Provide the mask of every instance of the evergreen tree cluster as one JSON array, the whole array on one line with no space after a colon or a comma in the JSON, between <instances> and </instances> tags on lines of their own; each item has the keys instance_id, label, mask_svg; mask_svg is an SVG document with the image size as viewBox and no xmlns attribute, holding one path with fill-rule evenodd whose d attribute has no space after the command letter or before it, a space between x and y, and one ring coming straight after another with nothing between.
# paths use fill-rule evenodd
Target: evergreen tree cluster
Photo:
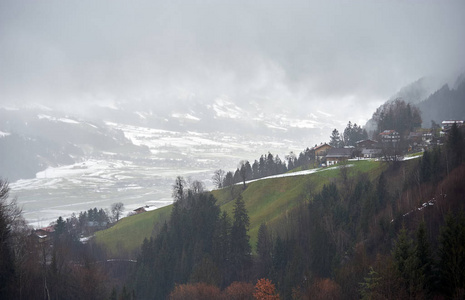
<instances>
[{"instance_id":1,"label":"evergreen tree cluster","mask_svg":"<svg viewBox=\"0 0 465 300\"><path fill-rule=\"evenodd\" d=\"M355 123L352 125L351 121L349 121L341 137L341 135L337 129L334 129L331 134L330 139L329 145L336 148L349 147L356 147L356 142L367 139L368 135L365 129Z\"/></svg>"},{"instance_id":2,"label":"evergreen tree cluster","mask_svg":"<svg viewBox=\"0 0 465 300\"><path fill-rule=\"evenodd\" d=\"M314 150L307 148L297 156L291 151L288 156L287 154L284 161L277 155L275 156L269 152L267 155L261 155L258 160L254 160L253 165L248 161L241 161L235 172L230 171L225 174L221 187L218 183L217 188L230 186L242 182L245 186L245 181L263 178L265 177L282 174L297 168L308 168L316 163Z\"/></svg>"},{"instance_id":3,"label":"evergreen tree cluster","mask_svg":"<svg viewBox=\"0 0 465 300\"><path fill-rule=\"evenodd\" d=\"M96 208L95 208L80 212L78 216L79 231L85 235L89 234L96 230L100 230L107 227L107 224L111 221L106 211L102 208L98 209Z\"/></svg>"},{"instance_id":4,"label":"evergreen tree cluster","mask_svg":"<svg viewBox=\"0 0 465 300\"><path fill-rule=\"evenodd\" d=\"M453 169L459 166L464 162L465 154L465 141L463 131L454 123L449 132L446 142L445 147L435 147L425 150L420 162L419 171L420 179L422 183L437 182L444 177L444 172L448 173Z\"/></svg>"},{"instance_id":5,"label":"evergreen tree cluster","mask_svg":"<svg viewBox=\"0 0 465 300\"><path fill-rule=\"evenodd\" d=\"M430 241L425 222L421 221L416 229L412 238L406 228L402 227L397 236L396 241L389 258L379 259L376 268L371 267L368 275L361 284L361 293L364 299L382 298L431 299L439 295L445 296L449 299L462 299L465 295L465 276L463 271L465 267L465 217L463 212L457 215L447 214L445 224L441 228L439 237L432 240L439 245L435 250Z\"/></svg>"},{"instance_id":6,"label":"evergreen tree cluster","mask_svg":"<svg viewBox=\"0 0 465 300\"><path fill-rule=\"evenodd\" d=\"M189 189L182 198L178 198L174 203L169 222L165 224L156 238L145 239L141 248L141 252L138 258L133 284L139 298L144 299L152 298L163 299L173 290L175 284L196 283L201 282L217 286L225 287L234 281L247 280L252 259L248 233L249 220L241 195L235 201L233 221L224 211L222 214L216 203L216 199L209 193L200 192L196 193ZM173 194L180 194L179 190Z\"/></svg>"},{"instance_id":7,"label":"evergreen tree cluster","mask_svg":"<svg viewBox=\"0 0 465 300\"><path fill-rule=\"evenodd\" d=\"M345 127L343 135L344 139L344 145L347 146L351 146L355 147L356 146L356 142L367 139L368 137L366 130L365 130L360 126L359 126L355 123L353 124L349 121L346 128Z\"/></svg>"},{"instance_id":8,"label":"evergreen tree cluster","mask_svg":"<svg viewBox=\"0 0 465 300\"><path fill-rule=\"evenodd\" d=\"M391 102L388 102L376 110L372 117L372 118L377 124L377 131L375 131L375 135L385 130L395 130L402 136L406 135L415 128L420 128L422 123L421 112L417 107L406 102L400 98L399 98Z\"/></svg>"}]
</instances>

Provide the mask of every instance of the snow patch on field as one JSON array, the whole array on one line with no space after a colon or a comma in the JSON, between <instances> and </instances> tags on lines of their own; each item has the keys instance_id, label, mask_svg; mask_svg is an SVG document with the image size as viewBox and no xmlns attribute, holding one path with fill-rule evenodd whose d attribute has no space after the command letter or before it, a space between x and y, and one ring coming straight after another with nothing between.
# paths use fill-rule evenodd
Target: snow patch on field
<instances>
[{"instance_id":1,"label":"snow patch on field","mask_svg":"<svg viewBox=\"0 0 465 300\"><path fill-rule=\"evenodd\" d=\"M218 98L215 101L214 105L213 103L213 109L215 112L217 117L225 118L238 119L245 116L244 111L233 103L223 98Z\"/></svg>"},{"instance_id":2,"label":"snow patch on field","mask_svg":"<svg viewBox=\"0 0 465 300\"><path fill-rule=\"evenodd\" d=\"M261 180L267 179L280 178L298 176L302 176L312 174L319 172L337 169L343 167L341 166L334 166L332 167L323 167L312 169L295 172L287 173L276 175L266 177L258 179L248 181L245 183L249 183ZM347 164L349 165L345 165L345 167L352 167L355 165L351 164ZM239 184L237 185L241 184L243 183L237 183Z\"/></svg>"},{"instance_id":3,"label":"snow patch on field","mask_svg":"<svg viewBox=\"0 0 465 300\"><path fill-rule=\"evenodd\" d=\"M6 132L0 131L0 132L0 138L3 137L9 136L11 134Z\"/></svg>"},{"instance_id":4,"label":"snow patch on field","mask_svg":"<svg viewBox=\"0 0 465 300\"><path fill-rule=\"evenodd\" d=\"M45 119L56 122L60 122L72 124L81 124L78 121L67 118L57 118L47 115L43 114L39 114L38 117L40 119Z\"/></svg>"},{"instance_id":5,"label":"snow patch on field","mask_svg":"<svg viewBox=\"0 0 465 300\"><path fill-rule=\"evenodd\" d=\"M201 119L190 114L185 114L173 113L171 116L174 118L182 119L186 119L196 121L200 121Z\"/></svg>"}]
</instances>

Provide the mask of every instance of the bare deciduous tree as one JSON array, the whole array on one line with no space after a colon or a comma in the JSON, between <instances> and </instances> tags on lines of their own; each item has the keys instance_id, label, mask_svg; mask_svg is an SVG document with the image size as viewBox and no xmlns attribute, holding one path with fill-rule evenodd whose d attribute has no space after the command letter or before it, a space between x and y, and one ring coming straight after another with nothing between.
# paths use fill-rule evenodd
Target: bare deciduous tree
<instances>
[{"instance_id":1,"label":"bare deciduous tree","mask_svg":"<svg viewBox=\"0 0 465 300\"><path fill-rule=\"evenodd\" d=\"M223 187L223 183L225 174L225 171L221 169L217 169L219 170L215 170L214 174L212 177L213 182L215 186L215 187L219 189Z\"/></svg>"},{"instance_id":2,"label":"bare deciduous tree","mask_svg":"<svg viewBox=\"0 0 465 300\"><path fill-rule=\"evenodd\" d=\"M114 222L118 222L119 218L120 218L122 213L124 209L124 204L121 202L116 202L118 203L113 203L111 206L111 211Z\"/></svg>"},{"instance_id":3,"label":"bare deciduous tree","mask_svg":"<svg viewBox=\"0 0 465 300\"><path fill-rule=\"evenodd\" d=\"M175 182L172 187L172 195L173 199L175 202L178 201L182 202L184 200L185 192L184 190L186 185L186 182L182 176L177 176Z\"/></svg>"},{"instance_id":4,"label":"bare deciduous tree","mask_svg":"<svg viewBox=\"0 0 465 300\"><path fill-rule=\"evenodd\" d=\"M204 192L205 190L205 186L201 181L195 180L193 181L192 181L190 185L190 189L193 194L199 194Z\"/></svg>"}]
</instances>

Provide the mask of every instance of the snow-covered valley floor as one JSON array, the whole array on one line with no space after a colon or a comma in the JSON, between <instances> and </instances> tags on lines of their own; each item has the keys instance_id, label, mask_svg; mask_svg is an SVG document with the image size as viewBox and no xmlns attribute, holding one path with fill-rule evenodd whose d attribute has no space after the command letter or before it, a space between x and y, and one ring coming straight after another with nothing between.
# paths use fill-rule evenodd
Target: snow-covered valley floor
<instances>
[{"instance_id":1,"label":"snow-covered valley floor","mask_svg":"<svg viewBox=\"0 0 465 300\"><path fill-rule=\"evenodd\" d=\"M18 202L23 208L24 216L31 225L37 227L46 226L60 216L67 217L74 213L94 208L109 208L114 202L123 202L125 206L125 214L142 205L149 205L153 208L171 204L171 189L175 179L179 175L187 179L203 181L207 189L213 188L211 178L215 169L235 170L240 160L247 159L252 161L268 151L283 158L290 151L299 152L309 146L305 141L281 140L267 136L251 136L218 132L207 133L197 132L179 132L112 123L107 123L107 125L124 132L125 136L135 144L148 146L151 154L137 157L108 152L95 153L72 165L49 168L36 174L36 178L17 181L10 183L12 196L17 196Z\"/></svg>"}]
</instances>

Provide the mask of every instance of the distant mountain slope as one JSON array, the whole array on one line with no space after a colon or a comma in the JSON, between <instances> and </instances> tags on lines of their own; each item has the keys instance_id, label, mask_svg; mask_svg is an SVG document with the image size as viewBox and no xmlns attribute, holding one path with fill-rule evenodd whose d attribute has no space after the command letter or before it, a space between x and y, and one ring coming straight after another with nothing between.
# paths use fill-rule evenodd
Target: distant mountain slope
<instances>
[{"instance_id":1,"label":"distant mountain slope","mask_svg":"<svg viewBox=\"0 0 465 300\"><path fill-rule=\"evenodd\" d=\"M443 83L439 84L438 80L432 78L424 77L402 88L395 94L388 99L383 105L396 99L401 98L407 103L412 103L420 108L422 120L422 127L427 128L431 128L431 119L440 124L443 120L450 119L465 119L465 73L459 76L455 82L451 90L448 85ZM365 125L365 128L369 134L376 130L377 123L371 118Z\"/></svg>"},{"instance_id":2,"label":"distant mountain slope","mask_svg":"<svg viewBox=\"0 0 465 300\"><path fill-rule=\"evenodd\" d=\"M423 127L431 127L431 120L433 120L439 124L444 120L465 120L465 79L459 84L458 84L456 89L450 89L447 84L428 97L428 98L418 104L418 106L422 113Z\"/></svg>"},{"instance_id":3,"label":"distant mountain slope","mask_svg":"<svg viewBox=\"0 0 465 300\"><path fill-rule=\"evenodd\" d=\"M143 154L149 151L147 147L133 145L131 141L126 139L122 131L114 130L103 123L85 121L56 112L39 109L33 109L9 110L0 108L0 151L1 155L0 164L0 176L12 181L19 179L33 178L36 173L49 167L53 167L72 164L79 161L86 155L95 155L103 151L113 151L127 155L132 153Z\"/></svg>"},{"instance_id":4,"label":"distant mountain slope","mask_svg":"<svg viewBox=\"0 0 465 300\"><path fill-rule=\"evenodd\" d=\"M140 144L136 146L117 125L127 125L159 130L166 130L185 134L194 133L219 134L223 136L240 135L249 141L268 139L289 140L289 144L295 143L299 147L290 150L299 151L311 145L324 141L330 129L335 127L335 120L328 119L323 113L304 113L298 116L292 116L283 112L279 114L267 112L265 108L254 105L247 107L240 107L228 99L217 98L210 103L186 101L177 106L171 103L161 106L156 106L148 101L139 101L119 103L110 107L94 106L89 109L82 108L75 111L64 112L41 106L22 107L11 109L0 108L0 151L5 159L0 164L0 175L11 180L34 178L36 172L52 167L72 164L84 158L104 152L112 152L119 155L127 155L134 152L142 155L149 150ZM276 149L270 148L263 151L276 152Z\"/></svg>"},{"instance_id":5,"label":"distant mountain slope","mask_svg":"<svg viewBox=\"0 0 465 300\"><path fill-rule=\"evenodd\" d=\"M422 101L425 99L439 88L440 88L443 83L436 78L430 77L422 77L416 81L402 88L394 95L390 97L388 101L393 101L398 98L402 98L405 102L410 103L417 103Z\"/></svg>"}]
</instances>

